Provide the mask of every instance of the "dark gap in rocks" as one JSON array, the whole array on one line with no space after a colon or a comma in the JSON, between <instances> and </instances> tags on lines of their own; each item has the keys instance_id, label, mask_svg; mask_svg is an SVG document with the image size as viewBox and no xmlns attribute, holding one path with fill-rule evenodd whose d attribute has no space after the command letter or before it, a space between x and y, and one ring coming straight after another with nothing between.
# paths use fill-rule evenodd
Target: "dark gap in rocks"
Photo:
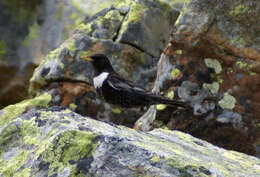
<instances>
[{"instance_id":1,"label":"dark gap in rocks","mask_svg":"<svg viewBox=\"0 0 260 177\"><path fill-rule=\"evenodd\" d=\"M121 44L125 44L130 45L130 46L135 48L139 50L144 53L145 53L151 57L154 58L159 58L153 55L148 52L147 52L138 46L134 44L127 42L120 42Z\"/></svg>"}]
</instances>

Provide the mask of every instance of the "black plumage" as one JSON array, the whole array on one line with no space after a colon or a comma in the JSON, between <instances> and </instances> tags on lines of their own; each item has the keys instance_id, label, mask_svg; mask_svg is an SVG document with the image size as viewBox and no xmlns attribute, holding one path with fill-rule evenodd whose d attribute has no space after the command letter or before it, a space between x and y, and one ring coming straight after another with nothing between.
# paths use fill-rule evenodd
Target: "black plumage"
<instances>
[{"instance_id":1,"label":"black plumage","mask_svg":"<svg viewBox=\"0 0 260 177\"><path fill-rule=\"evenodd\" d=\"M99 95L100 95L109 103L117 105L128 108L135 107L139 107L152 105L159 104L168 104L166 105L185 107L185 103L181 101L171 100L165 97L159 96L147 91L143 88L137 85L131 81L125 79L119 76L114 70L109 60L105 55L101 54L97 54L87 57L81 57L81 59L87 60L93 63L95 72L93 80L95 88Z\"/></svg>"}]
</instances>

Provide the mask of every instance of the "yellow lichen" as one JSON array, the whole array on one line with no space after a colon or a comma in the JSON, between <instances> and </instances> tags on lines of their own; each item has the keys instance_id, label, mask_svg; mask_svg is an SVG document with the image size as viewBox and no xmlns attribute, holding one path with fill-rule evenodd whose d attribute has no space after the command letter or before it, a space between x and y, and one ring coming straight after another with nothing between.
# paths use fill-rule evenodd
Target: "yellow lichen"
<instances>
[{"instance_id":1,"label":"yellow lichen","mask_svg":"<svg viewBox=\"0 0 260 177\"><path fill-rule=\"evenodd\" d=\"M172 91L168 92L168 95L167 95L169 99L173 99L174 97L174 91Z\"/></svg>"},{"instance_id":2,"label":"yellow lichen","mask_svg":"<svg viewBox=\"0 0 260 177\"><path fill-rule=\"evenodd\" d=\"M160 156L156 155L152 157L151 160L153 163L156 163L160 161Z\"/></svg>"},{"instance_id":3,"label":"yellow lichen","mask_svg":"<svg viewBox=\"0 0 260 177\"><path fill-rule=\"evenodd\" d=\"M172 80L176 79L180 74L182 72L178 69L176 68L172 70L170 74L170 79Z\"/></svg>"},{"instance_id":4,"label":"yellow lichen","mask_svg":"<svg viewBox=\"0 0 260 177\"><path fill-rule=\"evenodd\" d=\"M46 93L43 94L37 97L31 99L25 100L19 103L12 105L10 105L6 107L3 109L3 113L0 116L0 125L4 126L5 125L15 118L19 115L23 113L26 109L28 107L34 106L35 107L47 107L52 98L50 94Z\"/></svg>"},{"instance_id":5,"label":"yellow lichen","mask_svg":"<svg viewBox=\"0 0 260 177\"><path fill-rule=\"evenodd\" d=\"M229 15L234 16L241 14L244 14L248 12L249 9L250 8L245 5L241 4L236 6L229 12Z\"/></svg>"},{"instance_id":6,"label":"yellow lichen","mask_svg":"<svg viewBox=\"0 0 260 177\"><path fill-rule=\"evenodd\" d=\"M113 108L111 111L116 114L120 114L121 112L122 111L118 108Z\"/></svg>"},{"instance_id":7,"label":"yellow lichen","mask_svg":"<svg viewBox=\"0 0 260 177\"><path fill-rule=\"evenodd\" d=\"M157 103L156 108L158 111L164 110L167 106L168 105L162 104L158 104Z\"/></svg>"}]
</instances>

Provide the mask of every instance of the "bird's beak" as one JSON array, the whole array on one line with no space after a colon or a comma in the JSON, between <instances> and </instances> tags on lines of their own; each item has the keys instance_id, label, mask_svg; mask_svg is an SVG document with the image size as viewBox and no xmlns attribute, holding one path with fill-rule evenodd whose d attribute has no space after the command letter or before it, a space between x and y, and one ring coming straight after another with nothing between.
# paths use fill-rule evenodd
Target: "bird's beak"
<instances>
[{"instance_id":1,"label":"bird's beak","mask_svg":"<svg viewBox=\"0 0 260 177\"><path fill-rule=\"evenodd\" d=\"M93 58L89 57L85 57L83 56L79 58L85 60L92 62L94 61Z\"/></svg>"}]
</instances>

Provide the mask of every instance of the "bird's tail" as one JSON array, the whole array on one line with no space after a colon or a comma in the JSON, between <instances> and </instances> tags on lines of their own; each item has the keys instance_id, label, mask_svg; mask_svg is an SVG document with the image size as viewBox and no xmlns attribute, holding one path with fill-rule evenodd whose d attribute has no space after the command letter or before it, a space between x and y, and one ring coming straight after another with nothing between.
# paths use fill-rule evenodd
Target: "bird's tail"
<instances>
[{"instance_id":1,"label":"bird's tail","mask_svg":"<svg viewBox=\"0 0 260 177\"><path fill-rule=\"evenodd\" d=\"M152 104L165 104L170 106L174 106L186 108L187 107L187 103L183 102L184 101L171 100L167 98L157 95L151 95L150 97Z\"/></svg>"}]
</instances>

